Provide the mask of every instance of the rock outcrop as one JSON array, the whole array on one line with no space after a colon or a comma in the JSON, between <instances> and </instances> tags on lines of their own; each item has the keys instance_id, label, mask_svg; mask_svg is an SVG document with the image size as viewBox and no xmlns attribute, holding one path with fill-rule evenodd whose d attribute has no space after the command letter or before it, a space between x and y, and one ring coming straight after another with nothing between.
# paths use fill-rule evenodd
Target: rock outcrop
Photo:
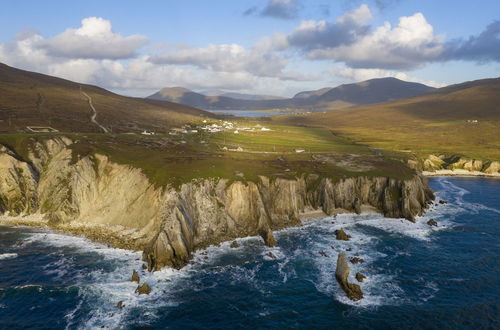
<instances>
[{"instance_id":1,"label":"rock outcrop","mask_svg":"<svg viewBox=\"0 0 500 330\"><path fill-rule=\"evenodd\" d=\"M150 286L146 283L142 283L144 284L138 286L135 291L135 293L140 294L150 294L152 290Z\"/></svg>"},{"instance_id":2,"label":"rock outcrop","mask_svg":"<svg viewBox=\"0 0 500 330\"><path fill-rule=\"evenodd\" d=\"M336 269L335 273L335 277L339 284L346 294L348 298L354 301L359 300L363 298L363 294L359 285L358 284L350 283L348 281L348 277L350 273L350 268L348 264L344 253L340 252L338 256Z\"/></svg>"},{"instance_id":3,"label":"rock outcrop","mask_svg":"<svg viewBox=\"0 0 500 330\"><path fill-rule=\"evenodd\" d=\"M341 229L335 230L336 239L339 240L349 241L350 240L350 236L346 234L342 227Z\"/></svg>"},{"instance_id":4,"label":"rock outcrop","mask_svg":"<svg viewBox=\"0 0 500 330\"><path fill-rule=\"evenodd\" d=\"M74 233L86 235L92 239L99 240L118 247L141 250L150 270L157 270L163 267L182 267L188 262L193 252L211 245L250 235L260 235L266 245L273 246L277 244L271 231L301 224L300 215L306 211L317 210L329 215L341 212L359 212L364 204L377 209L387 217L399 217L414 221L414 217L422 213L430 200L434 198L423 177L417 174L405 180L385 177L353 177L336 180L313 174L305 175L292 179L260 177L257 181L232 181L216 178L196 179L176 187L155 187L139 169L111 162L108 157L98 154L80 156L71 149L71 140L59 136L41 142L33 140L28 159L23 159L6 148L0 149L0 211L15 214L40 212L49 219L49 225Z\"/></svg>"},{"instance_id":5,"label":"rock outcrop","mask_svg":"<svg viewBox=\"0 0 500 330\"><path fill-rule=\"evenodd\" d=\"M424 175L432 176L433 175L460 175L485 176L500 177L500 161L474 159L457 156L446 157L445 155L441 155L437 156L432 154L423 160L421 165L412 160L409 161L409 165L417 169L422 170Z\"/></svg>"}]
</instances>

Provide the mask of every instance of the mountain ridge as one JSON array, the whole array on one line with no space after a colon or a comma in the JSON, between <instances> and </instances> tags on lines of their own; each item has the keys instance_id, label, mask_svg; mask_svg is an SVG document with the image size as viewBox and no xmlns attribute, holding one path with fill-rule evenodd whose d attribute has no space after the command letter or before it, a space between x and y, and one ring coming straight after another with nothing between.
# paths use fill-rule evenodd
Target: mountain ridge
<instances>
[{"instance_id":1,"label":"mountain ridge","mask_svg":"<svg viewBox=\"0 0 500 330\"><path fill-rule=\"evenodd\" d=\"M412 97L434 90L434 88L427 86L423 84L403 81L396 78L388 77L373 79L351 84L345 84L335 87L327 87L316 90L299 92L291 98L258 100L250 100L238 99L222 95L218 96L209 96L181 87L164 88L147 97L153 99L171 101L205 109L223 110L224 109L247 110L277 109L290 108L301 108L311 110L311 108L324 108L329 104L336 104L338 109L354 105L377 103L385 102L397 99Z\"/></svg>"}]
</instances>

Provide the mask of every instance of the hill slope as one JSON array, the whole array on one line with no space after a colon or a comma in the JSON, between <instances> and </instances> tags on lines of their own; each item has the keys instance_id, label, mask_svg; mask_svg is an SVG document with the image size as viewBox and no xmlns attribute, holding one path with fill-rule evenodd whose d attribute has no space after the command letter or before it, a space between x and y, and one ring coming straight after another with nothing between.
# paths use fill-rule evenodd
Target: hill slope
<instances>
[{"instance_id":1,"label":"hill slope","mask_svg":"<svg viewBox=\"0 0 500 330\"><path fill-rule=\"evenodd\" d=\"M433 90L433 88L422 84L407 82L394 78L382 78L378 79L374 79L354 84L347 84L332 88L325 88L314 91L301 92L297 94L292 98L286 99L264 100L246 100L222 96L207 96L181 87L165 88L148 97L152 99L171 101L205 109L263 109L304 108L311 110L323 110L334 105L339 108L355 105L377 103L416 96Z\"/></svg>"},{"instance_id":2,"label":"hill slope","mask_svg":"<svg viewBox=\"0 0 500 330\"><path fill-rule=\"evenodd\" d=\"M81 84L67 80L32 72L16 69L0 63L0 131L7 132L25 130L27 126L50 126L60 131L73 132L101 132L105 130L116 132L125 132L146 129L152 129L161 130L187 122L198 120L200 116L212 116L209 113L183 105L162 101L147 100L121 96L95 86Z\"/></svg>"},{"instance_id":3,"label":"hill slope","mask_svg":"<svg viewBox=\"0 0 500 330\"><path fill-rule=\"evenodd\" d=\"M379 104L361 106L323 114L312 114L308 116L298 116L280 119L305 125L315 125L326 126L337 132L348 136L356 141L376 147L397 150L408 150L420 153L439 152L460 154L500 160L500 78L481 80L445 87L417 97Z\"/></svg>"}]
</instances>

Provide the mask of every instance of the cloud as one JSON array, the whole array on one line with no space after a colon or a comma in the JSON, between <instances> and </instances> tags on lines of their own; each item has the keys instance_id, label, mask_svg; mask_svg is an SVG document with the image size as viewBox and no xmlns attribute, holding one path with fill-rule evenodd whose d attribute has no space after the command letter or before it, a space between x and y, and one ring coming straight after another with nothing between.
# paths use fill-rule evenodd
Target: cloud
<instances>
[{"instance_id":1,"label":"cloud","mask_svg":"<svg viewBox=\"0 0 500 330\"><path fill-rule=\"evenodd\" d=\"M300 7L299 0L268 0L267 4L260 11L258 6L253 6L247 9L243 14L244 16L257 15L264 17L269 17L288 20L296 18L298 15Z\"/></svg>"},{"instance_id":2,"label":"cloud","mask_svg":"<svg viewBox=\"0 0 500 330\"><path fill-rule=\"evenodd\" d=\"M334 23L329 23L323 20L319 21L310 20L304 21L287 37L290 45L306 51L312 51L318 49L330 49L345 44L351 44L356 41L358 37L367 33L370 28L364 24L372 17L369 9L366 5L362 5L361 7L342 16Z\"/></svg>"},{"instance_id":3,"label":"cloud","mask_svg":"<svg viewBox=\"0 0 500 330\"><path fill-rule=\"evenodd\" d=\"M156 56L151 57L150 62L157 64L182 65L189 65L215 72L243 72L262 77L273 77L285 80L304 80L311 79L309 76L292 72L286 72L287 60L272 50L286 47L286 40L278 34L272 38L266 38L252 48L246 48L237 44L223 44L219 45L213 44L201 48L185 47L170 50Z\"/></svg>"},{"instance_id":4,"label":"cloud","mask_svg":"<svg viewBox=\"0 0 500 330\"><path fill-rule=\"evenodd\" d=\"M378 78L393 77L401 80L420 83L437 88L446 86L446 84L439 82L431 80L427 80L413 77L403 72L391 70L375 69L361 69L351 68L344 65L340 65L331 68L325 71L326 74L330 76L341 80L347 82L358 82Z\"/></svg>"},{"instance_id":5,"label":"cloud","mask_svg":"<svg viewBox=\"0 0 500 330\"><path fill-rule=\"evenodd\" d=\"M358 8L341 16L334 24L323 21L308 21L304 22L290 34L288 38L291 45L303 51L309 59L325 60L332 60L345 63L349 66L359 68L410 69L416 68L424 63L437 59L444 52L443 37L435 35L432 27L426 20L423 14L417 13L411 16L400 17L398 24L393 27L388 21L381 26L373 28L365 24L373 17L367 5L363 5Z\"/></svg>"},{"instance_id":6,"label":"cloud","mask_svg":"<svg viewBox=\"0 0 500 330\"><path fill-rule=\"evenodd\" d=\"M497 20L488 25L485 30L476 36L471 36L467 39L456 40L448 43L446 52L443 57L443 60L467 60L481 63L488 62L500 62L500 21Z\"/></svg>"},{"instance_id":7,"label":"cloud","mask_svg":"<svg viewBox=\"0 0 500 330\"><path fill-rule=\"evenodd\" d=\"M145 45L148 41L147 37L140 35L123 36L112 31L111 22L102 18L94 17L82 19L80 28L76 29L68 29L62 33L50 39L41 41L38 46L46 50L50 55L55 56L68 58L119 59L130 58L136 56L138 49Z\"/></svg>"}]
</instances>

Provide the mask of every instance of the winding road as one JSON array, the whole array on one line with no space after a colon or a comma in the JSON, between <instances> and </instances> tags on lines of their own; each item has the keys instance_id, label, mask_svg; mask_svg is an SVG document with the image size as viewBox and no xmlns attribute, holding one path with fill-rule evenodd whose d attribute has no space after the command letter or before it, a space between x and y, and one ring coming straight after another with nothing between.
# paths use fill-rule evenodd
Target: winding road
<instances>
[{"instance_id":1,"label":"winding road","mask_svg":"<svg viewBox=\"0 0 500 330\"><path fill-rule=\"evenodd\" d=\"M80 89L81 94L87 98L89 105L92 110L93 113L91 117L91 121L101 129L102 129L104 133L109 133L109 130L97 122L96 118L97 116L97 112L94 106L93 105L91 97L81 89L81 86Z\"/></svg>"}]
</instances>

